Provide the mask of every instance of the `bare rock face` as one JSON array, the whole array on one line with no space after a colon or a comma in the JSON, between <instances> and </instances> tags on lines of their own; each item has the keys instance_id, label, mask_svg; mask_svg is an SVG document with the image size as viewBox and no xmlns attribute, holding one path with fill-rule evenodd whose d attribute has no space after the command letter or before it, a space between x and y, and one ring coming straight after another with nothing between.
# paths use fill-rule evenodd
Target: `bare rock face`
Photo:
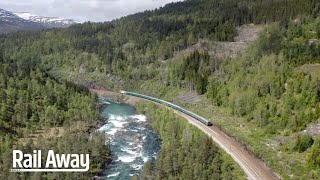
<instances>
[{"instance_id":1,"label":"bare rock face","mask_svg":"<svg viewBox=\"0 0 320 180\"><path fill-rule=\"evenodd\" d=\"M237 33L238 35L234 38L235 42L252 42L257 40L259 36L259 34L263 28L263 26L261 25L256 25L250 24L248 25L244 25L237 28Z\"/></svg>"},{"instance_id":2,"label":"bare rock face","mask_svg":"<svg viewBox=\"0 0 320 180\"><path fill-rule=\"evenodd\" d=\"M262 31L263 27L262 25L256 25L251 24L247 25L244 25L237 28L237 35L234 39L234 42L216 42L216 46L214 49L215 55L219 58L225 59L226 58L234 58L240 53L247 48L249 44L257 40L259 36L259 33Z\"/></svg>"},{"instance_id":3,"label":"bare rock face","mask_svg":"<svg viewBox=\"0 0 320 180\"><path fill-rule=\"evenodd\" d=\"M320 122L313 124L309 124L304 132L311 136L319 136L320 134Z\"/></svg>"},{"instance_id":4,"label":"bare rock face","mask_svg":"<svg viewBox=\"0 0 320 180\"><path fill-rule=\"evenodd\" d=\"M174 56L171 60L179 59L183 58L187 56L191 53L195 51L204 52L209 51L210 55L221 59L235 58L239 54L245 50L248 46L251 43L257 40L259 36L259 33L263 30L264 26L262 25L246 24L248 25L244 25L237 28L237 36L235 37L233 42L222 42L205 40L205 39L201 40L197 43L188 47L187 49L180 51L175 52ZM165 61L162 62L165 63Z\"/></svg>"},{"instance_id":5,"label":"bare rock face","mask_svg":"<svg viewBox=\"0 0 320 180\"><path fill-rule=\"evenodd\" d=\"M82 73L86 73L86 68L84 64L81 64L79 69L79 73L82 74Z\"/></svg>"}]
</instances>

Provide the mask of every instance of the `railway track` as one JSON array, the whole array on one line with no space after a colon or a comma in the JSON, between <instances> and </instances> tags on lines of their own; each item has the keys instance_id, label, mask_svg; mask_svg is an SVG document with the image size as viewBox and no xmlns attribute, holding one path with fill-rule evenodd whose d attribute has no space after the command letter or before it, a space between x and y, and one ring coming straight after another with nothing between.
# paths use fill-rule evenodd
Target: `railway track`
<instances>
[{"instance_id":1,"label":"railway track","mask_svg":"<svg viewBox=\"0 0 320 180\"><path fill-rule=\"evenodd\" d=\"M175 110L173 111L188 120L189 122L197 127L208 135L228 154L235 160L244 171L248 177L248 179L261 180L266 180L281 179L277 174L273 172L271 168L267 167L263 161L254 156L249 152L245 148L243 145L227 135L218 128L219 127L214 126L210 127L202 124L193 118Z\"/></svg>"}]
</instances>

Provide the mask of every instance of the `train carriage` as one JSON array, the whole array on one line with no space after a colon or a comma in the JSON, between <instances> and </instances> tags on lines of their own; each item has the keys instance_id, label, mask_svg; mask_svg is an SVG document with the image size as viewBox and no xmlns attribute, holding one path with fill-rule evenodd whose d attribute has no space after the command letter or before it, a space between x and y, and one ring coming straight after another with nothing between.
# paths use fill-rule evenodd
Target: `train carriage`
<instances>
[{"instance_id":1,"label":"train carriage","mask_svg":"<svg viewBox=\"0 0 320 180\"><path fill-rule=\"evenodd\" d=\"M208 126L212 126L213 124L208 120L196 114L181 107L166 101L162 100L152 97L136 93L124 91L120 91L121 94L126 94L132 96L134 96L142 98L155 102L166 105L167 106L179 111L188 115L194 118L204 124Z\"/></svg>"}]
</instances>

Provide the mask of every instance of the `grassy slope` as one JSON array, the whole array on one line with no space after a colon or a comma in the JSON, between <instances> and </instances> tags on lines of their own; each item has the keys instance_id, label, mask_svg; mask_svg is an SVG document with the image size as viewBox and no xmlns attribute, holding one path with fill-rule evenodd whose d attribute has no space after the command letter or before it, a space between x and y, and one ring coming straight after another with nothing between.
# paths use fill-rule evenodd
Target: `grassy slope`
<instances>
[{"instance_id":1,"label":"grassy slope","mask_svg":"<svg viewBox=\"0 0 320 180\"><path fill-rule=\"evenodd\" d=\"M314 77L320 79L320 64L306 64L301 66L295 69L298 71L300 71L305 72L310 74Z\"/></svg>"}]
</instances>

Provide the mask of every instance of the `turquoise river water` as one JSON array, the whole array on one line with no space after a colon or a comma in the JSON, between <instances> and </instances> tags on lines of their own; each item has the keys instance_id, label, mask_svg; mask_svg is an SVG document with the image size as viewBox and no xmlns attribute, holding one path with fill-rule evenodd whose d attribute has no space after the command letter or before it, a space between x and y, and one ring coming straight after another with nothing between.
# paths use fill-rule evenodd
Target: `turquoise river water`
<instances>
[{"instance_id":1,"label":"turquoise river water","mask_svg":"<svg viewBox=\"0 0 320 180\"><path fill-rule=\"evenodd\" d=\"M110 141L110 145L112 153L112 163L106 167L103 173L103 179L118 180L125 180L130 179L133 175L141 173L144 163L148 160L154 160L161 147L161 141L159 136L151 127L145 115L137 114L136 108L128 104L120 103L115 102L109 99L101 98L100 100L103 104L101 110L101 116L107 119L107 123L98 130L102 132L105 132Z\"/></svg>"}]
</instances>

